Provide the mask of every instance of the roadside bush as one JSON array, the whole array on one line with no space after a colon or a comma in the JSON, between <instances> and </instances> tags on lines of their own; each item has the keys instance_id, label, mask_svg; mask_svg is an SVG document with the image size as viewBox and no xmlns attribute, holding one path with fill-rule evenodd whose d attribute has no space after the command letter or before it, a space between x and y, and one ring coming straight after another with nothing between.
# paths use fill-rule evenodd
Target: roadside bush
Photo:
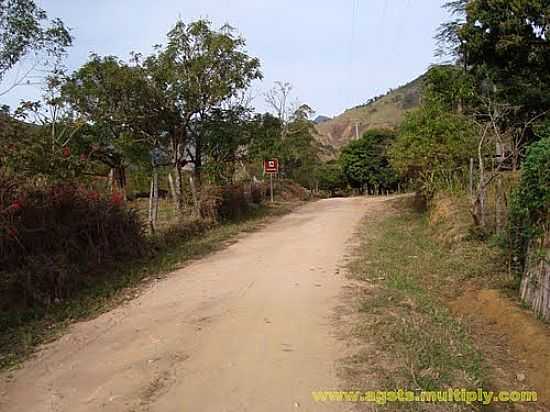
<instances>
[{"instance_id":1,"label":"roadside bush","mask_svg":"<svg viewBox=\"0 0 550 412\"><path fill-rule=\"evenodd\" d=\"M293 200L306 200L310 199L311 195L309 191L302 186L295 182L289 179L277 179L275 183L275 191L276 195L286 201ZM267 190L269 191L269 187Z\"/></svg>"},{"instance_id":2,"label":"roadside bush","mask_svg":"<svg viewBox=\"0 0 550 412\"><path fill-rule=\"evenodd\" d=\"M107 196L72 185L58 185L46 188L26 188L9 178L0 177L0 299L6 306L13 303L34 304L48 304L67 297L88 282L90 273L98 272L97 268L116 261L139 256L144 252L145 242L143 228L134 212L126 208L122 196L115 194Z\"/></svg>"},{"instance_id":3,"label":"roadside bush","mask_svg":"<svg viewBox=\"0 0 550 412\"><path fill-rule=\"evenodd\" d=\"M222 190L222 202L218 211L219 218L223 221L228 220L237 220L245 216L249 209L249 206L245 195L244 186L240 184L225 185Z\"/></svg>"},{"instance_id":4,"label":"roadside bush","mask_svg":"<svg viewBox=\"0 0 550 412\"><path fill-rule=\"evenodd\" d=\"M217 186L207 186L202 188L201 193L201 217L208 220L219 221L237 220L243 217L248 211L249 207L243 184L232 184L221 187Z\"/></svg>"},{"instance_id":5,"label":"roadside bush","mask_svg":"<svg viewBox=\"0 0 550 412\"><path fill-rule=\"evenodd\" d=\"M166 230L150 238L151 243L151 247L154 253L160 252L164 249L170 248L179 242L189 240L196 236L204 233L216 224L215 220L198 218L181 219L177 224L171 226Z\"/></svg>"},{"instance_id":6,"label":"roadside bush","mask_svg":"<svg viewBox=\"0 0 550 412\"><path fill-rule=\"evenodd\" d=\"M211 185L207 186L206 185L201 188L200 195L200 217L206 220L215 222L219 220L219 210L223 202L223 191L222 187Z\"/></svg>"},{"instance_id":7,"label":"roadside bush","mask_svg":"<svg viewBox=\"0 0 550 412\"><path fill-rule=\"evenodd\" d=\"M259 205L260 204L265 200L266 196L266 185L262 183L255 183L251 184L251 199L252 203Z\"/></svg>"},{"instance_id":8,"label":"roadside bush","mask_svg":"<svg viewBox=\"0 0 550 412\"><path fill-rule=\"evenodd\" d=\"M529 242L544 235L550 223L550 137L545 137L530 147L522 167L520 183L513 193L511 198L507 234L507 245L509 250L510 266L513 272L520 276L525 270Z\"/></svg>"}]
</instances>

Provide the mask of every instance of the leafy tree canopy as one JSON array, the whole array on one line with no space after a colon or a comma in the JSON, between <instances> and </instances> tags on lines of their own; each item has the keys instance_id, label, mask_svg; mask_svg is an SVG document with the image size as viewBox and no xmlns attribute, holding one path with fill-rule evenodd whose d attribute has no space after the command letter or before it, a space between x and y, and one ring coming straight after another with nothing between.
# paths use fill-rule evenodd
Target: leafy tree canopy
<instances>
[{"instance_id":1,"label":"leafy tree canopy","mask_svg":"<svg viewBox=\"0 0 550 412\"><path fill-rule=\"evenodd\" d=\"M398 139L391 148L389 154L392 164L401 175L413 178L419 178L421 182L426 185L432 183L435 177L447 177L467 167L470 158L477 152L477 132L476 125L466 116L446 111L440 104L428 104L415 111L408 114L402 124Z\"/></svg>"},{"instance_id":2,"label":"leafy tree canopy","mask_svg":"<svg viewBox=\"0 0 550 412\"><path fill-rule=\"evenodd\" d=\"M352 142L343 149L340 157L340 161L345 175L352 186L360 188L366 186L372 189L377 188L391 188L398 183L398 177L391 165L387 156L388 150L395 140L396 135L393 131L385 130L369 130L360 139Z\"/></svg>"},{"instance_id":3,"label":"leafy tree canopy","mask_svg":"<svg viewBox=\"0 0 550 412\"><path fill-rule=\"evenodd\" d=\"M550 13L550 5L549 1L533 0L456 0L447 2L447 6L458 18L443 25L439 36L445 46L451 49L468 70L481 82L489 81L494 84L501 99L516 106L520 106L529 114L547 110L550 106L550 45L548 17Z\"/></svg>"}]
</instances>

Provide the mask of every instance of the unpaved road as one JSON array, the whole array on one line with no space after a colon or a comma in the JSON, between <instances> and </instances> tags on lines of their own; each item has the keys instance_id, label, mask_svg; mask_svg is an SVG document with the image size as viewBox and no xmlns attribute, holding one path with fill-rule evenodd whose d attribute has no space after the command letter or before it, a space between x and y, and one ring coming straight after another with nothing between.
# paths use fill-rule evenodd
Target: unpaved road
<instances>
[{"instance_id":1,"label":"unpaved road","mask_svg":"<svg viewBox=\"0 0 550 412\"><path fill-rule=\"evenodd\" d=\"M230 412L264 412L348 410L349 404L314 404L311 391L339 389L335 363L346 351L346 343L336 337L333 313L346 277L338 269L346 253L346 243L353 235L355 227L371 206L383 200L377 199L352 198L325 200L307 205L254 233L242 236L238 242L222 251L189 265L153 285L138 298L93 320L75 324L64 337L46 347L9 377L4 375L0 381L0 408L2 412L64 411L71 412L89 411Z\"/></svg>"}]
</instances>

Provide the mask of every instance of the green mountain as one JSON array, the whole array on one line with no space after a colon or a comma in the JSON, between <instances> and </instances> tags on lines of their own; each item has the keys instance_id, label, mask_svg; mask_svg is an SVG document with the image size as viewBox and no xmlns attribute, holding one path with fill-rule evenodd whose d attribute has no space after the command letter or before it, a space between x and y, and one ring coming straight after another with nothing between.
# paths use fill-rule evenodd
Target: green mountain
<instances>
[{"instance_id":1,"label":"green mountain","mask_svg":"<svg viewBox=\"0 0 550 412\"><path fill-rule=\"evenodd\" d=\"M355 138L357 129L359 136L369 129L378 128L385 128L394 129L399 127L405 113L419 106L423 80L426 75L422 75L409 83L394 90L390 90L386 95L375 97L364 104L347 110L342 114L331 119L317 124L318 140L323 146L331 146L337 150Z\"/></svg>"}]
</instances>

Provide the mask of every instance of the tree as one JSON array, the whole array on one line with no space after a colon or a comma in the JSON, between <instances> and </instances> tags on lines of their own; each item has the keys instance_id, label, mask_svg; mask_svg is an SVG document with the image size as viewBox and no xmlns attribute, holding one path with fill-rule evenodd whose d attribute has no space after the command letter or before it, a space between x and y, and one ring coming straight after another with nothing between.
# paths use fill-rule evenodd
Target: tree
<instances>
[{"instance_id":1,"label":"tree","mask_svg":"<svg viewBox=\"0 0 550 412\"><path fill-rule=\"evenodd\" d=\"M541 121L550 111L550 74L547 68L550 66L550 52L549 27L547 17L550 12L550 2L537 0L521 0L512 2L504 0L454 0L446 4L457 18L443 25L439 34L440 48L450 50L452 55L462 64L464 71L475 80L476 94L486 98L488 90L491 95L492 105L508 106L508 113L497 126L500 134L509 133L512 142L513 167L518 168L526 146L530 143L535 135L533 131L536 121ZM481 112L486 114L488 105L481 101Z\"/></svg>"},{"instance_id":2,"label":"tree","mask_svg":"<svg viewBox=\"0 0 550 412\"><path fill-rule=\"evenodd\" d=\"M277 156L281 161L281 174L296 181L301 184L311 189L316 185L315 175L311 172L317 167L320 162L319 158L320 146L314 137L315 133L315 128L311 118L314 112L308 104L302 104L293 113L287 126L286 137L281 136L281 141L278 155Z\"/></svg>"},{"instance_id":3,"label":"tree","mask_svg":"<svg viewBox=\"0 0 550 412\"><path fill-rule=\"evenodd\" d=\"M398 176L390 164L387 155L388 150L394 141L396 136L393 131L385 130L370 130L365 133L361 139L353 141L343 148L340 159L344 173L351 185L362 190L367 189L369 193L381 193L388 190L395 190L399 180Z\"/></svg>"},{"instance_id":4,"label":"tree","mask_svg":"<svg viewBox=\"0 0 550 412\"><path fill-rule=\"evenodd\" d=\"M12 170L40 184L46 181L64 181L81 177L84 172L85 166L78 156L73 150L76 139L82 128L83 124L73 117L72 112L61 97L61 89L64 79L64 73L61 69L57 69L47 78L45 91L40 101L23 101L13 114L14 121L21 123L16 129L18 133L13 137L11 155ZM10 138L7 133L3 138Z\"/></svg>"},{"instance_id":5,"label":"tree","mask_svg":"<svg viewBox=\"0 0 550 412\"><path fill-rule=\"evenodd\" d=\"M148 99L145 79L139 67L131 67L113 56L102 57L93 54L89 60L68 79L63 88L63 97L85 121L93 126L93 133L87 135L92 138L89 150L93 158L109 166L112 171L113 182L122 193L126 193L126 169L129 163L129 153L133 154L134 162L138 159L145 160L149 151L154 144L156 132L161 126L147 114L152 102ZM146 125L153 135L149 135L139 126Z\"/></svg>"},{"instance_id":6,"label":"tree","mask_svg":"<svg viewBox=\"0 0 550 412\"><path fill-rule=\"evenodd\" d=\"M147 61L147 65L153 72L153 79L163 82L164 90L169 94L169 99L178 108L179 126L171 131L171 137L177 176L181 175L179 159L184 154L193 165L195 178L200 185L207 131L205 125L211 115L221 108L222 104L246 90L253 80L262 78L259 60L248 56L244 50L246 43L242 37L236 35L234 29L226 24L219 30L214 30L208 20L199 20L186 25L180 20L168 34L168 43Z\"/></svg>"},{"instance_id":7,"label":"tree","mask_svg":"<svg viewBox=\"0 0 550 412\"><path fill-rule=\"evenodd\" d=\"M437 188L449 187L455 180L465 177L469 160L476 154L478 130L474 122L466 116L446 111L438 104L425 104L417 110L407 114L402 124L398 138L391 148L389 154L391 163L402 176L418 180L421 186L420 188L426 197L431 197Z\"/></svg>"},{"instance_id":8,"label":"tree","mask_svg":"<svg viewBox=\"0 0 550 412\"><path fill-rule=\"evenodd\" d=\"M331 196L333 196L340 190L344 190L347 186L347 181L340 163L335 160L334 160L321 164L316 170L316 172L318 181L319 189L330 192Z\"/></svg>"},{"instance_id":9,"label":"tree","mask_svg":"<svg viewBox=\"0 0 550 412\"><path fill-rule=\"evenodd\" d=\"M37 57L42 51L49 57L57 58L63 55L65 51L72 43L72 37L69 31L60 19L48 21L46 12L37 6L36 2L32 0L0 0L0 83L4 78L7 72L11 69L23 58L33 52ZM1 96L23 82L26 76L30 75L30 70L16 78L11 86L0 92ZM36 67L36 63L31 69Z\"/></svg>"},{"instance_id":10,"label":"tree","mask_svg":"<svg viewBox=\"0 0 550 412\"><path fill-rule=\"evenodd\" d=\"M292 114L292 109L289 101L290 94L293 88L289 82L276 81L274 86L265 95L266 102L271 108L276 116L281 122L281 139L285 140L288 130L288 124Z\"/></svg>"},{"instance_id":11,"label":"tree","mask_svg":"<svg viewBox=\"0 0 550 412\"><path fill-rule=\"evenodd\" d=\"M250 110L240 105L224 109L214 110L208 118L204 126L205 134L205 138L204 151L206 160L205 169L212 182L218 184L222 184L232 183L236 167L238 163L244 164L248 157L248 153L247 148L251 138L253 128L250 117Z\"/></svg>"},{"instance_id":12,"label":"tree","mask_svg":"<svg viewBox=\"0 0 550 412\"><path fill-rule=\"evenodd\" d=\"M459 66L453 65L445 65L431 67L426 76L423 87L422 95L425 104L438 104L444 110L449 112L462 113L466 112L475 106L477 96L475 87L475 81L472 76L465 72Z\"/></svg>"},{"instance_id":13,"label":"tree","mask_svg":"<svg viewBox=\"0 0 550 412\"><path fill-rule=\"evenodd\" d=\"M282 142L281 141L281 131L282 125L280 119L269 113L263 114L256 114L253 119L252 126L253 129L250 143L248 149L251 158L262 162L267 159L277 158L281 153Z\"/></svg>"}]
</instances>

